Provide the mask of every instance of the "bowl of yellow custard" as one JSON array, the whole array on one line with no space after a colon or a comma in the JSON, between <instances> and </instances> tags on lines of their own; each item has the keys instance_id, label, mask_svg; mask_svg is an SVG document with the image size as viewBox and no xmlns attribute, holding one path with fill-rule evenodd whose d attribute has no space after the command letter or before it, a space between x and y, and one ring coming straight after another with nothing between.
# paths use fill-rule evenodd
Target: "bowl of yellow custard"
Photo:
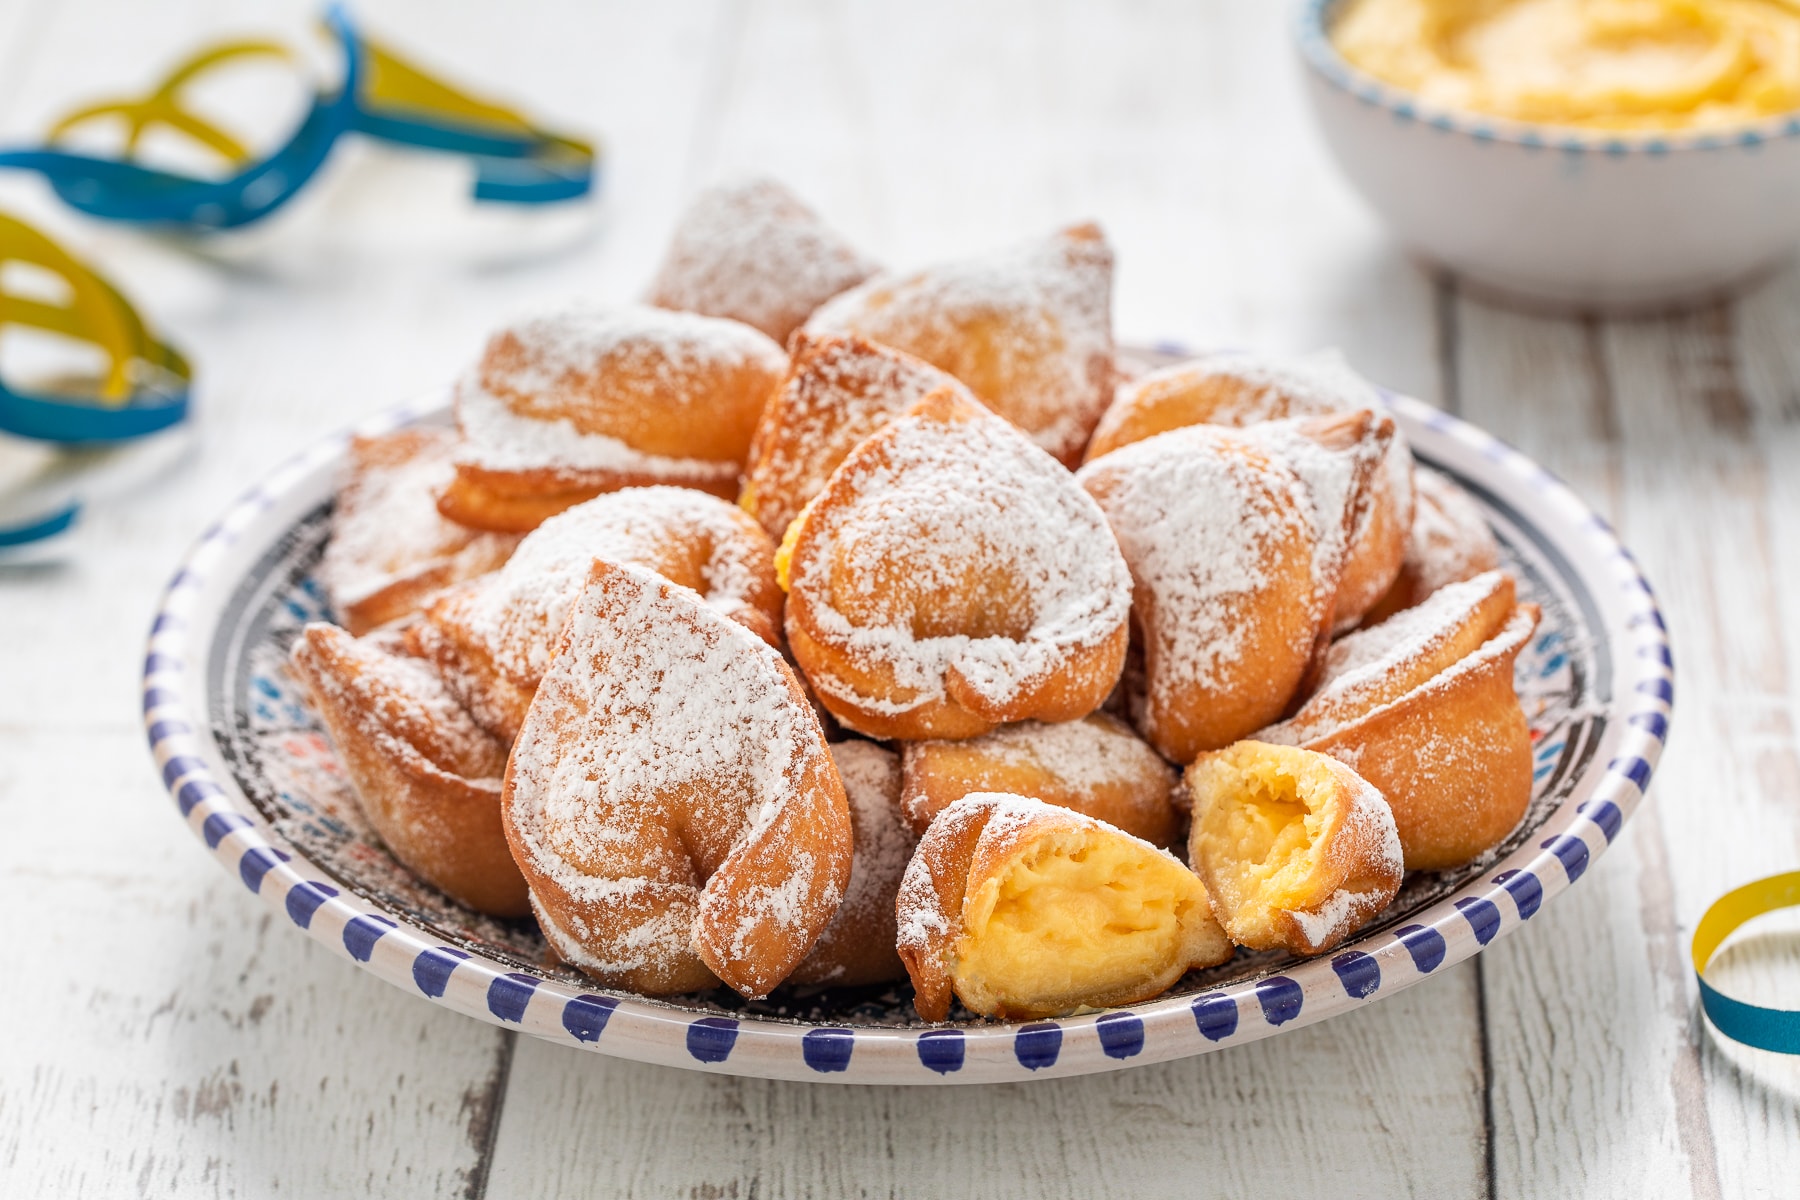
<instances>
[{"instance_id":1,"label":"bowl of yellow custard","mask_svg":"<svg viewBox=\"0 0 1800 1200\"><path fill-rule=\"evenodd\" d=\"M1481 288L1542 306L1600 311L1652 310L1699 302L1728 292L1784 261L1800 243L1800 0L1304 0L1297 35L1317 122L1344 172L1408 247Z\"/></svg>"}]
</instances>

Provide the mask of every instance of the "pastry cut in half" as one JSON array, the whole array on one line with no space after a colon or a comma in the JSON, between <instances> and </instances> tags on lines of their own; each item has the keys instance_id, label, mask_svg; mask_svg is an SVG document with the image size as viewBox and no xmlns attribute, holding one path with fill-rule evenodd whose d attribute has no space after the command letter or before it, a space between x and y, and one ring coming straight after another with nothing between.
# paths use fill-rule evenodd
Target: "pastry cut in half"
<instances>
[{"instance_id":1,"label":"pastry cut in half","mask_svg":"<svg viewBox=\"0 0 1800 1200\"><path fill-rule=\"evenodd\" d=\"M987 407L1026 431L1044 450L1073 468L1111 395L1115 374L1111 311L1113 253L1099 227L1087 223L983 256L928 267L908 275L888 273L875 276L823 305L807 322L809 332L856 334L918 357L963 381Z\"/></svg>"},{"instance_id":2,"label":"pastry cut in half","mask_svg":"<svg viewBox=\"0 0 1800 1200\"><path fill-rule=\"evenodd\" d=\"M1245 740L1222 750L1202 754L1188 768L1184 778L1192 804L1189 857L1205 883L1220 921L1233 942L1257 950L1282 948L1299 955L1316 955L1335 947L1390 904L1403 878L1402 854L1393 816L1382 794L1343 763L1321 753Z\"/></svg>"},{"instance_id":3,"label":"pastry cut in half","mask_svg":"<svg viewBox=\"0 0 1800 1200\"><path fill-rule=\"evenodd\" d=\"M474 723L426 662L392 653L375 639L357 639L336 626L316 622L305 627L291 650L290 666L306 688L340 756L369 825L398 861L451 897L479 911L501 917L523 916L527 911L525 882L510 854L502 828L500 810L501 776L507 760L507 746Z\"/></svg>"},{"instance_id":4,"label":"pastry cut in half","mask_svg":"<svg viewBox=\"0 0 1800 1200\"><path fill-rule=\"evenodd\" d=\"M847 796L855 847L854 863L842 903L811 953L789 977L790 984L856 986L883 983L904 978L906 973L897 953L896 900L900 881L918 840L899 815L900 756L869 741L853 740L832 744L831 751Z\"/></svg>"},{"instance_id":5,"label":"pastry cut in half","mask_svg":"<svg viewBox=\"0 0 1800 1200\"><path fill-rule=\"evenodd\" d=\"M1129 637L1130 577L1100 510L1059 464L1012 427L953 389L940 389L858 445L790 527L776 563L789 594L784 621L791 651L822 704L847 728L883 739L965 738L1014 720L1070 720L1098 709L1118 679Z\"/></svg>"},{"instance_id":6,"label":"pastry cut in half","mask_svg":"<svg viewBox=\"0 0 1800 1200\"><path fill-rule=\"evenodd\" d=\"M757 420L769 393L787 368L785 353L764 334L737 322L645 306L564 310L522 321L492 336L479 362L456 386L456 412L462 439L455 461L455 477L439 498L440 512L456 522L483 529L526 533L552 515L604 492L663 483L695 488L733 499Z\"/></svg>"},{"instance_id":7,"label":"pastry cut in half","mask_svg":"<svg viewBox=\"0 0 1800 1200\"><path fill-rule=\"evenodd\" d=\"M1383 411L1381 393L1333 354L1288 359L1234 351L1162 368L1122 385L1101 420L1085 453L1089 463L1122 447L1173 429L1202 424L1248 427L1269 421L1360 410ZM1407 440L1396 430L1384 445L1380 467L1372 477L1367 509L1351 538L1343 578L1334 601L1336 628L1351 628L1390 588L1403 560L1413 516L1413 460Z\"/></svg>"},{"instance_id":8,"label":"pastry cut in half","mask_svg":"<svg viewBox=\"0 0 1800 1200\"><path fill-rule=\"evenodd\" d=\"M786 377L770 397L757 428L738 503L778 539L808 502L819 493L850 450L932 391L947 388L975 400L952 376L910 355L849 335L817 335L801 332L790 342L791 364Z\"/></svg>"},{"instance_id":9,"label":"pastry cut in half","mask_svg":"<svg viewBox=\"0 0 1800 1200\"><path fill-rule=\"evenodd\" d=\"M944 809L922 839L901 883L898 907L900 953L915 987L915 1008L926 1021L946 1020L953 995L973 1012L1005 1020L1053 1016L1147 1000L1166 990L1190 968L1217 965L1235 952L1215 918L1200 878L1168 853L1091 817L1028 798L977 792Z\"/></svg>"},{"instance_id":10,"label":"pastry cut in half","mask_svg":"<svg viewBox=\"0 0 1800 1200\"><path fill-rule=\"evenodd\" d=\"M1134 722L1160 754L1183 765L1202 751L1220 748L1281 717L1305 683L1330 631L1331 591L1316 575L1321 540L1312 497L1298 471L1241 431L1199 425L1156 435L1088 464L1075 476L1103 510L1131 572L1134 588L1132 617L1143 666L1142 692L1129 697Z\"/></svg>"},{"instance_id":11,"label":"pastry cut in half","mask_svg":"<svg viewBox=\"0 0 1800 1200\"><path fill-rule=\"evenodd\" d=\"M752 178L715 185L701 192L682 215L646 300L652 305L738 321L756 328L781 345L822 302L871 276L878 269L787 188L771 178Z\"/></svg>"},{"instance_id":12,"label":"pastry cut in half","mask_svg":"<svg viewBox=\"0 0 1800 1200\"><path fill-rule=\"evenodd\" d=\"M482 724L508 740L516 734L554 649L571 604L584 585L596 557L645 567L696 593L703 602L778 647L783 598L774 576L772 542L752 518L724 500L689 488L631 488L601 496L554 516L526 537L503 569L460 586L441 596L407 635L416 649L437 664L449 684Z\"/></svg>"},{"instance_id":13,"label":"pastry cut in half","mask_svg":"<svg viewBox=\"0 0 1800 1200\"><path fill-rule=\"evenodd\" d=\"M1366 616L1364 625L1374 625L1401 611L1415 606L1446 585L1464 581L1499 567L1499 545L1480 508L1462 488L1437 471L1418 466L1415 471L1415 512L1401 569L1390 590Z\"/></svg>"},{"instance_id":14,"label":"pastry cut in half","mask_svg":"<svg viewBox=\"0 0 1800 1200\"><path fill-rule=\"evenodd\" d=\"M1322 685L1290 719L1260 732L1262 740L1305 747L1340 758L1381 791L1391 805L1408 870L1438 870L1465 864L1501 841L1523 817L1532 795L1531 735L1513 683L1513 663L1532 635L1540 615L1536 605L1515 603L1512 578L1496 571L1440 589L1421 604L1371 628L1345 636L1333 645Z\"/></svg>"},{"instance_id":15,"label":"pastry cut in half","mask_svg":"<svg viewBox=\"0 0 1800 1200\"><path fill-rule=\"evenodd\" d=\"M958 741L937 740L905 743L900 807L909 826L922 834L939 812L967 794L985 792L1021 795L1095 817L1157 846L1170 847L1177 837L1181 816L1172 800L1180 776L1123 721L1107 713L1095 713L1078 720L1054 724L1032 721L1003 726L977 738Z\"/></svg>"},{"instance_id":16,"label":"pastry cut in half","mask_svg":"<svg viewBox=\"0 0 1800 1200\"><path fill-rule=\"evenodd\" d=\"M332 513L331 537L320 563L319 577L342 624L356 636L419 611L443 588L500 567L517 544L517 536L475 530L443 518L437 507L437 494L452 480L457 434L448 428L412 427L381 435L351 438Z\"/></svg>"},{"instance_id":17,"label":"pastry cut in half","mask_svg":"<svg viewBox=\"0 0 1800 1200\"><path fill-rule=\"evenodd\" d=\"M749 998L767 995L807 957L839 907L852 870L852 830L843 786L820 729L789 668L777 651L679 586L643 569L600 560L573 604L557 650L531 706L507 767L502 808L506 834L530 888L532 908L557 955L605 983L655 995L697 990L720 980Z\"/></svg>"}]
</instances>

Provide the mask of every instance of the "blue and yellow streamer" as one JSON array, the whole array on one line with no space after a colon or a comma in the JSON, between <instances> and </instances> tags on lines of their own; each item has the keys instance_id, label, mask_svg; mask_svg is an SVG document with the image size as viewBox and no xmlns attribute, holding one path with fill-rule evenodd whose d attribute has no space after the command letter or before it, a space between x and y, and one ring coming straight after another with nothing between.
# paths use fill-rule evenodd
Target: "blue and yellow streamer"
<instances>
[{"instance_id":1,"label":"blue and yellow streamer","mask_svg":"<svg viewBox=\"0 0 1800 1200\"><path fill-rule=\"evenodd\" d=\"M1702 1007L1719 1034L1756 1048L1787 1054L1800 1054L1800 1011L1765 1008L1728 997L1713 988L1705 979L1705 969L1716 951L1734 931L1754 918L1783 908L1800 906L1800 870L1763 879L1732 890L1709 907L1696 928L1692 945L1693 964L1699 983Z\"/></svg>"},{"instance_id":2,"label":"blue and yellow streamer","mask_svg":"<svg viewBox=\"0 0 1800 1200\"><path fill-rule=\"evenodd\" d=\"M40 173L64 202L86 214L109 220L194 232L234 229L255 222L281 208L314 177L342 136L354 132L386 142L467 156L476 164L474 199L486 202L542 204L586 197L595 187L598 155L591 143L541 129L511 109L474 97L430 75L358 33L341 7L332 7L323 20L344 55L343 77L337 91L317 93L304 120L286 144L257 160L234 137L185 109L181 97L186 85L218 65L250 57L294 58L292 51L275 42L244 41L206 48L180 65L146 97L90 104L57 122L44 145L0 152L0 166ZM222 158L235 172L225 179L211 179L143 165L133 159L144 131L158 126L175 130ZM120 157L111 158L64 149L60 142L71 130L95 120L124 120L128 129Z\"/></svg>"}]
</instances>

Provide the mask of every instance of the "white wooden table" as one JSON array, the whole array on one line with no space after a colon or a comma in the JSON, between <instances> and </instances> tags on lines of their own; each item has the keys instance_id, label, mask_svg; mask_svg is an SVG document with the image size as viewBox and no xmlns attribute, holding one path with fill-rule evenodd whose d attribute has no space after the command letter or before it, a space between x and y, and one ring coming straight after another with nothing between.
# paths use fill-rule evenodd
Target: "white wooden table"
<instances>
[{"instance_id":1,"label":"white wooden table","mask_svg":"<svg viewBox=\"0 0 1800 1200\"><path fill-rule=\"evenodd\" d=\"M38 222L110 272L200 364L200 449L175 475L90 514L79 556L66 565L0 572L0 907L9 946L0 975L0 1196L60 1196L1331 1196L1800 1196L1800 1063L1716 1042L1701 1026L1685 950L1695 919L1720 891L1800 859L1800 274L1787 272L1733 303L1662 321L1561 321L1490 308L1409 263L1334 174L1309 126L1276 0L847 4L785 0L533 5L365 0L369 27L466 80L513 86L537 113L603 134L609 149L603 228L566 255L499 271L402 254L329 257L296 278L216 265L56 209L32 180L0 177L0 207ZM182 829L150 766L137 719L139 659L151 604L184 546L231 497L313 437L449 378L494 324L520 307L582 296L624 300L644 286L683 199L708 178L743 167L782 176L863 244L898 265L977 249L1093 215L1119 250L1117 321L1124 337L1294 350L1337 344L1373 378L1447 407L1523 446L1614 519L1660 589L1678 650L1678 719L1650 801L1579 887L1473 962L1357 1013L1238 1050L1089 1079L976 1089L854 1089L707 1077L568 1052L465 1019L387 986L277 922ZM310 3L0 1L0 135L16 141L91 93L140 86L193 42L223 30L307 33ZM1793 1003L1800 940L1772 934L1733 954L1720 977L1745 998Z\"/></svg>"}]
</instances>

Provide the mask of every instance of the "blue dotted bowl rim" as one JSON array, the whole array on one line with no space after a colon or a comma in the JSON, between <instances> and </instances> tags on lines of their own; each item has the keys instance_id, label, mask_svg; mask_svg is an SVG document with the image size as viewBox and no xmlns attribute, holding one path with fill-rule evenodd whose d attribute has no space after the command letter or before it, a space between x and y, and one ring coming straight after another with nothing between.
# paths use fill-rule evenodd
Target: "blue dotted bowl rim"
<instances>
[{"instance_id":1,"label":"blue dotted bowl rim","mask_svg":"<svg viewBox=\"0 0 1800 1200\"><path fill-rule=\"evenodd\" d=\"M1487 484L1536 530L1552 536L1579 585L1595 597L1613 663L1613 696L1602 748L1565 799L1518 849L1399 928L1360 936L1330 955L1195 995L1169 996L1114 1011L1024 1024L984 1022L942 1027L834 1026L699 1014L673 1004L544 978L447 944L406 918L327 882L329 876L265 823L227 770L205 714L206 657L223 607L253 563L290 528L276 508L312 488L312 502L322 497L351 436L375 434L445 413L446 398L435 394L326 439L284 463L207 528L174 574L154 618L144 664L143 712L152 755L183 819L227 871L308 935L394 984L469 1016L560 1043L639 1061L750 1076L831 1082L934 1084L1014 1081L1082 1074L1185 1057L1299 1028L1393 994L1470 957L1525 922L1585 872L1641 801L1666 737L1673 699L1673 665L1664 621L1634 557L1568 486L1507 443L1417 400L1389 395L1388 402L1413 442L1457 472L1484 471Z\"/></svg>"},{"instance_id":2,"label":"blue dotted bowl rim","mask_svg":"<svg viewBox=\"0 0 1800 1200\"><path fill-rule=\"evenodd\" d=\"M1507 144L1531 151L1554 150L1573 155L1601 155L1611 158L1640 156L1659 157L1686 152L1755 151L1774 143L1800 138L1800 110L1737 126L1702 132L1671 132L1599 130L1522 121L1441 106L1369 74L1349 63L1338 51L1328 33L1336 13L1349 0L1302 0L1295 26L1295 39L1304 63L1328 84L1365 104L1386 110L1398 121L1466 138L1480 145Z\"/></svg>"}]
</instances>

